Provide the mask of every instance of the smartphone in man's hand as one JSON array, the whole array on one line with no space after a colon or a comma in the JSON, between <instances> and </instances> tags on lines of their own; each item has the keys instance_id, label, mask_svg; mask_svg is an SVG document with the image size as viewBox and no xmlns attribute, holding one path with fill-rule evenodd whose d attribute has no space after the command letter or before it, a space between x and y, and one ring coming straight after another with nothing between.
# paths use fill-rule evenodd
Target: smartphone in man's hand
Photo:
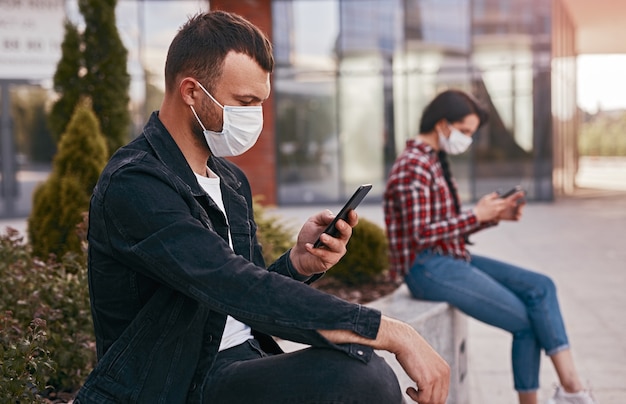
<instances>
[{"instance_id":1,"label":"smartphone in man's hand","mask_svg":"<svg viewBox=\"0 0 626 404\"><path fill-rule=\"evenodd\" d=\"M336 225L337 221L341 219L345 221L350 211L355 209L360 203L371 189L373 185L369 184L364 184L359 186L355 192L342 208L339 212L323 232L328 234L333 237L337 237L339 235L339 231L337 230ZM320 247L324 246L319 237L314 244L315 249Z\"/></svg>"}]
</instances>

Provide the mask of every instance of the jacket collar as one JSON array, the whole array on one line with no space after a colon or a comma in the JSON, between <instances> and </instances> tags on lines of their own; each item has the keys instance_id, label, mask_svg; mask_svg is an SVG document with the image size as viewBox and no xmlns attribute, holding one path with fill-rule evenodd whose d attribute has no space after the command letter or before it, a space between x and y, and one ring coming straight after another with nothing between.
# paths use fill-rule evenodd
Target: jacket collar
<instances>
[{"instance_id":1,"label":"jacket collar","mask_svg":"<svg viewBox=\"0 0 626 404\"><path fill-rule=\"evenodd\" d=\"M158 117L158 111L154 111L144 127L143 134L159 160L179 176L185 183L189 185L193 194L197 196L202 195L205 193L199 185L193 172L182 152L168 131ZM219 176L222 181L233 189L238 189L241 183L228 168L223 159L210 156L208 163L209 168Z\"/></svg>"}]
</instances>

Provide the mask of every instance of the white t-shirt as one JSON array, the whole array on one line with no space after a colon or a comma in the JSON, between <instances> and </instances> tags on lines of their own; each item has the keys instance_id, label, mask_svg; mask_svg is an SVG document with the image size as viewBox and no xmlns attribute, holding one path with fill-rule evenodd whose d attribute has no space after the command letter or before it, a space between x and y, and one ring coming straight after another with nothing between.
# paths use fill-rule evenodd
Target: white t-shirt
<instances>
[{"instance_id":1,"label":"white t-shirt","mask_svg":"<svg viewBox=\"0 0 626 404\"><path fill-rule=\"evenodd\" d=\"M253 338L250 327L243 323L227 315L226 324L220 345L219 351L238 345L249 339ZM195 174L199 184L218 206L225 215L225 211L220 186L220 178L207 167L207 172L210 177L206 177ZM229 246L233 249L231 236L229 230Z\"/></svg>"}]
</instances>

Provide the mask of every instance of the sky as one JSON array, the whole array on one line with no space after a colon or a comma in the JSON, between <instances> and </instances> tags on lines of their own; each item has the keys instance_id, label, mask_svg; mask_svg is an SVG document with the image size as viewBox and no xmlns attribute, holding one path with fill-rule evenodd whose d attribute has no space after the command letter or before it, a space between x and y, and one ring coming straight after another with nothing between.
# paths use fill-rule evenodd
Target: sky
<instances>
[{"instance_id":1,"label":"sky","mask_svg":"<svg viewBox=\"0 0 626 404\"><path fill-rule=\"evenodd\" d=\"M609 55L582 55L578 56L578 70L577 80L578 89L577 98L579 107L584 110L590 113L595 113L600 108L604 110L622 109L626 109L626 54L611 54Z\"/></svg>"}]
</instances>

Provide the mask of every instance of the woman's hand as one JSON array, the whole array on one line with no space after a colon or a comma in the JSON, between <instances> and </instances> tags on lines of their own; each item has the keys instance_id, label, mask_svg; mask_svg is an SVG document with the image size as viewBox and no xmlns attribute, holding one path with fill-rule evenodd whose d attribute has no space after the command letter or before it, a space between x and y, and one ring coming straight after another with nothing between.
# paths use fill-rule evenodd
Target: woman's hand
<instances>
[{"instance_id":1,"label":"woman's hand","mask_svg":"<svg viewBox=\"0 0 626 404\"><path fill-rule=\"evenodd\" d=\"M505 209L501 213L499 217L500 220L505 220L518 221L521 217L523 208L526 204L525 199L525 191L519 191L504 199L505 203Z\"/></svg>"},{"instance_id":2,"label":"woman's hand","mask_svg":"<svg viewBox=\"0 0 626 404\"><path fill-rule=\"evenodd\" d=\"M506 208L506 200L499 197L499 196L495 191L482 197L477 203L473 209L473 211L477 218L479 222L485 222L490 221L499 220L502 213Z\"/></svg>"},{"instance_id":3,"label":"woman's hand","mask_svg":"<svg viewBox=\"0 0 626 404\"><path fill-rule=\"evenodd\" d=\"M352 234L352 229L358 222L358 214L353 210L349 212L347 222L343 220L337 220L336 227L339 232L338 237L333 237L322 232L335 216L330 211L326 210L308 219L298 235L296 244L292 249L290 253L290 258L294 266L301 275L310 276L319 273L325 272L338 262L346 253L346 246ZM320 248L314 248L313 244L316 240L318 235L325 247Z\"/></svg>"}]
</instances>

